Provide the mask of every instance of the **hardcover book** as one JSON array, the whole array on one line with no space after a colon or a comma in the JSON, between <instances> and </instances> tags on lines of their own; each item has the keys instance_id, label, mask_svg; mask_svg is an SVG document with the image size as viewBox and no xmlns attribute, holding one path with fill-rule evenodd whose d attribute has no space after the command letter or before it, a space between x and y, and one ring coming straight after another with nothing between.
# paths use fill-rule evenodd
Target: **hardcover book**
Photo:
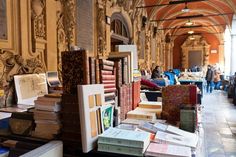
<instances>
[{"instance_id":1,"label":"hardcover book","mask_svg":"<svg viewBox=\"0 0 236 157\"><path fill-rule=\"evenodd\" d=\"M174 145L169 144L165 144L153 143L151 142L147 149L145 153L146 156L151 156L168 157L191 157L191 148L189 147Z\"/></svg>"},{"instance_id":2,"label":"hardcover book","mask_svg":"<svg viewBox=\"0 0 236 157\"><path fill-rule=\"evenodd\" d=\"M84 50L79 50L77 51L66 51L62 52L62 71L63 89L63 93L66 94L76 94L77 90L76 86L80 84L90 84L89 69L89 61L88 52L87 52Z\"/></svg>"},{"instance_id":3,"label":"hardcover book","mask_svg":"<svg viewBox=\"0 0 236 157\"><path fill-rule=\"evenodd\" d=\"M105 144L103 143L98 143L98 151L108 152L112 153L123 154L135 156L143 156L143 154L145 150L143 148L131 147L124 146L118 145Z\"/></svg>"},{"instance_id":4,"label":"hardcover book","mask_svg":"<svg viewBox=\"0 0 236 157\"><path fill-rule=\"evenodd\" d=\"M128 130L126 130L115 128L110 128L103 133L104 134L99 135L98 139L98 143L108 144L112 145L125 146L136 148L141 148L145 150L148 146L150 142L150 133L144 132L140 132Z\"/></svg>"},{"instance_id":5,"label":"hardcover book","mask_svg":"<svg viewBox=\"0 0 236 157\"><path fill-rule=\"evenodd\" d=\"M171 144L179 145L184 146L195 148L196 148L197 144L197 142L193 139L187 137L176 135L170 133L159 131L158 130L155 137L155 141L162 143Z\"/></svg>"}]
</instances>

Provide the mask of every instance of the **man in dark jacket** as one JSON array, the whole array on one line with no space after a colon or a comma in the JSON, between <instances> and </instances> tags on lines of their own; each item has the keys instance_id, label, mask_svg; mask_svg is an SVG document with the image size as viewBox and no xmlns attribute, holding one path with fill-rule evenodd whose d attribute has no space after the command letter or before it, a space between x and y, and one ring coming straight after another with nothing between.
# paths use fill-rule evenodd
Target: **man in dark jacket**
<instances>
[{"instance_id":1,"label":"man in dark jacket","mask_svg":"<svg viewBox=\"0 0 236 157\"><path fill-rule=\"evenodd\" d=\"M210 93L212 92L212 88L214 87L212 87L214 76L214 72L211 65L208 65L208 67L205 79L206 79L207 83L207 92L211 92Z\"/></svg>"}]
</instances>

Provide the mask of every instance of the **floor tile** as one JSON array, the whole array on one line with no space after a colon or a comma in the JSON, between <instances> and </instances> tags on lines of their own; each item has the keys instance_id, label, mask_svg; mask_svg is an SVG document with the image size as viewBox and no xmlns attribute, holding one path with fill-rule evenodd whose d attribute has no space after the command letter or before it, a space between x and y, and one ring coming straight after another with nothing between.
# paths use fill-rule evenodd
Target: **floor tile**
<instances>
[{"instance_id":1,"label":"floor tile","mask_svg":"<svg viewBox=\"0 0 236 157\"><path fill-rule=\"evenodd\" d=\"M202 104L202 126L204 131L204 135L205 157L236 157L236 135L234 135L236 132L236 107L231 103L232 101L227 98L227 93L226 93L222 91L213 91L213 93L204 95L203 97Z\"/></svg>"}]
</instances>

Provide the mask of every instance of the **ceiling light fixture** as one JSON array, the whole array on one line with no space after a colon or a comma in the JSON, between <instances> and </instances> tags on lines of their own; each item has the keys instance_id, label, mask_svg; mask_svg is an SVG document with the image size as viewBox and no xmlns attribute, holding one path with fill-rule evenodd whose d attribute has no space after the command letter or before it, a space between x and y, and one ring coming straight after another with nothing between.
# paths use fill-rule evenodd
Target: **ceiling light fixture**
<instances>
[{"instance_id":1,"label":"ceiling light fixture","mask_svg":"<svg viewBox=\"0 0 236 157\"><path fill-rule=\"evenodd\" d=\"M189 12L191 10L187 7L187 3L186 1L185 6L181 11L185 13Z\"/></svg>"},{"instance_id":2,"label":"ceiling light fixture","mask_svg":"<svg viewBox=\"0 0 236 157\"><path fill-rule=\"evenodd\" d=\"M193 34L194 32L195 31L192 30L188 31L188 34Z\"/></svg>"},{"instance_id":3,"label":"ceiling light fixture","mask_svg":"<svg viewBox=\"0 0 236 157\"><path fill-rule=\"evenodd\" d=\"M184 24L188 26L194 25L193 24L193 23L190 19Z\"/></svg>"}]
</instances>

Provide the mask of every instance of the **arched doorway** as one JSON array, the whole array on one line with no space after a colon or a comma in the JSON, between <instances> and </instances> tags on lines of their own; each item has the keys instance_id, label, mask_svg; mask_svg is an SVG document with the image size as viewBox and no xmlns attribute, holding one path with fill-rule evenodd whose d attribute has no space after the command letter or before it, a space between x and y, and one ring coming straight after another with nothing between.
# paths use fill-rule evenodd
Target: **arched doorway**
<instances>
[{"instance_id":1,"label":"arched doorway","mask_svg":"<svg viewBox=\"0 0 236 157\"><path fill-rule=\"evenodd\" d=\"M191 68L196 65L202 67L206 66L209 62L209 50L210 46L202 36L198 35L192 35L194 36L189 36L182 46L181 45L182 51L182 68L187 69Z\"/></svg>"},{"instance_id":2,"label":"arched doorway","mask_svg":"<svg viewBox=\"0 0 236 157\"><path fill-rule=\"evenodd\" d=\"M114 13L111 17L111 51L116 51L116 45L127 45L129 42L130 37L130 33L128 27L128 26L123 16L119 13Z\"/></svg>"}]
</instances>

